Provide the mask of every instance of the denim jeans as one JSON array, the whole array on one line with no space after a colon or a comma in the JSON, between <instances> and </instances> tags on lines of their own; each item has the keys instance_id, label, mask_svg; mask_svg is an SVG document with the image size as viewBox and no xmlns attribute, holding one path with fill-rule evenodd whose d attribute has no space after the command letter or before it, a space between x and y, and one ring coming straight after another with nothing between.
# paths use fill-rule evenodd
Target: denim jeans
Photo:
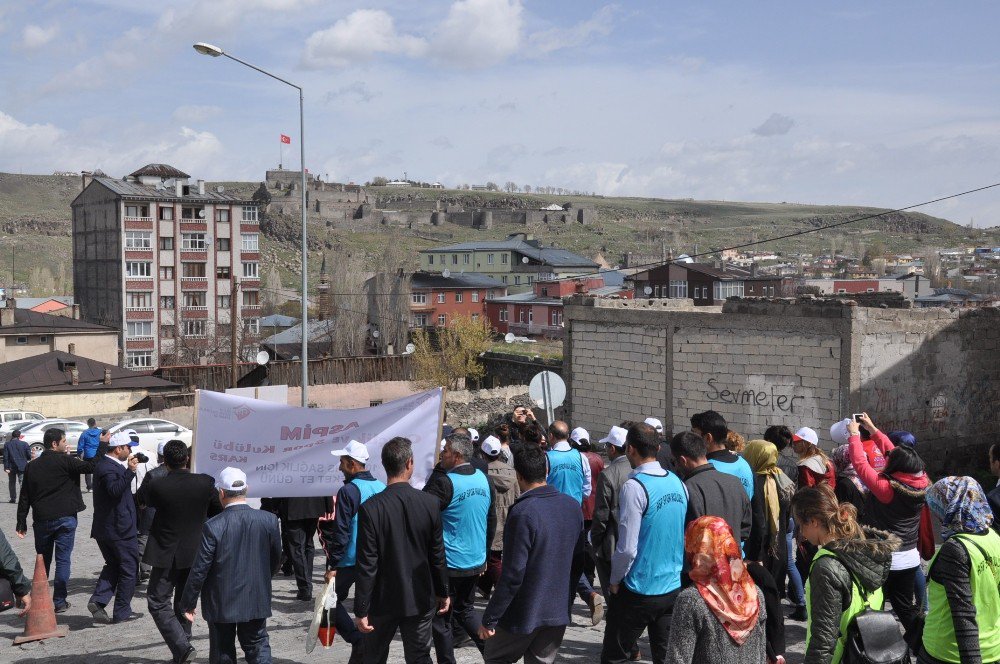
<instances>
[{"instance_id":1,"label":"denim jeans","mask_svg":"<svg viewBox=\"0 0 1000 664\"><path fill-rule=\"evenodd\" d=\"M786 538L788 557L787 571L789 584L788 589L789 600L796 606L805 606L805 595L803 582L795 561L794 522L790 518L789 526Z\"/></svg>"},{"instance_id":2,"label":"denim jeans","mask_svg":"<svg viewBox=\"0 0 1000 664\"><path fill-rule=\"evenodd\" d=\"M71 557L75 541L75 534L77 526L77 516L68 516L44 521L33 521L33 528L36 552L43 555L47 575L51 578L50 570L54 552L56 565L53 601L55 608L59 608L66 604L67 596L67 587L70 576L70 567Z\"/></svg>"}]
</instances>

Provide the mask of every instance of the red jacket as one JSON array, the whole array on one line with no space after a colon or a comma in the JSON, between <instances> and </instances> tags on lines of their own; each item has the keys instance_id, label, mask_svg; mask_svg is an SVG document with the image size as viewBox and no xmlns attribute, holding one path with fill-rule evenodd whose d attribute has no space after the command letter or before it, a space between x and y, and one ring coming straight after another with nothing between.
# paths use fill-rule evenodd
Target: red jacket
<instances>
[{"instance_id":1,"label":"red jacket","mask_svg":"<svg viewBox=\"0 0 1000 664\"><path fill-rule=\"evenodd\" d=\"M821 472L815 467L824 462L824 457L815 455L805 460L800 460L798 467L798 477L797 484L798 488L815 486L824 481L832 488L836 489L836 474L834 466L829 460L825 460L825 472Z\"/></svg>"},{"instance_id":2,"label":"red jacket","mask_svg":"<svg viewBox=\"0 0 1000 664\"><path fill-rule=\"evenodd\" d=\"M874 497L882 503L889 503L893 498L894 492L889 480L882 472L872 467L862 441L858 435L852 435L849 440L849 455L853 466L859 478L869 489ZM929 483L926 473L913 474L903 473L894 473L893 478L916 489L922 489L927 487ZM872 435L872 441L887 459L890 452L894 449L894 445L886 435L880 431L874 431Z\"/></svg>"},{"instance_id":3,"label":"red jacket","mask_svg":"<svg viewBox=\"0 0 1000 664\"><path fill-rule=\"evenodd\" d=\"M601 456L593 452L583 452L590 465L591 475L591 491L588 497L583 498L582 505L583 517L585 521L589 521L593 519L593 515L595 508L598 481L599 477L605 466L604 462Z\"/></svg>"}]
</instances>

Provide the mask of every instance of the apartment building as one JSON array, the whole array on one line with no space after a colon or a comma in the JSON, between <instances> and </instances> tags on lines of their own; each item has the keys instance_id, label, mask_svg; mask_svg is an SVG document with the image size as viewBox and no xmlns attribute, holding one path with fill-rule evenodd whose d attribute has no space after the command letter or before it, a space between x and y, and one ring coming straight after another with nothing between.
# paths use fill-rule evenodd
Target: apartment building
<instances>
[{"instance_id":1,"label":"apartment building","mask_svg":"<svg viewBox=\"0 0 1000 664\"><path fill-rule=\"evenodd\" d=\"M221 187L207 192L203 179L191 184L190 176L167 164L148 164L122 179L84 175L82 191L72 203L74 294L84 320L121 329L120 345L124 367L143 371L165 365L220 361L229 357L234 321L241 344L259 333L260 299L260 255L259 206L255 201L225 193Z\"/></svg>"}]
</instances>

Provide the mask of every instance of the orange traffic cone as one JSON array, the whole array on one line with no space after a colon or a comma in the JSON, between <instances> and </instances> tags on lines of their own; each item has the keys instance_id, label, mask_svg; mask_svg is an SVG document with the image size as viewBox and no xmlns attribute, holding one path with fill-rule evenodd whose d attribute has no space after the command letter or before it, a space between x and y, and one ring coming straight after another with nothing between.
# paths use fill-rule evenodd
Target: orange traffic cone
<instances>
[{"instance_id":1,"label":"orange traffic cone","mask_svg":"<svg viewBox=\"0 0 1000 664\"><path fill-rule=\"evenodd\" d=\"M37 554L30 596L31 600L30 608L26 616L26 624L22 635L13 640L14 645L57 637L65 637L68 632L68 626L57 626L53 603L48 584L44 561L42 554Z\"/></svg>"}]
</instances>

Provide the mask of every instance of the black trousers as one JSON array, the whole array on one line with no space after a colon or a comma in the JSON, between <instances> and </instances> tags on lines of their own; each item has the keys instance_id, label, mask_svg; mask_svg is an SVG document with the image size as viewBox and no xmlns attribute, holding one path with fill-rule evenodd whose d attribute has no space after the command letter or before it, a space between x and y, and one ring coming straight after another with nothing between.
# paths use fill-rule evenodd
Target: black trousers
<instances>
[{"instance_id":1,"label":"black trousers","mask_svg":"<svg viewBox=\"0 0 1000 664\"><path fill-rule=\"evenodd\" d=\"M672 611L679 589L663 595L640 595L628 590L622 583L617 593L611 596L601 656L601 664L623 664L629 661L631 652L644 629L648 631L652 660L653 664L663 664L666 660L666 648L669 637Z\"/></svg>"},{"instance_id":2,"label":"black trousers","mask_svg":"<svg viewBox=\"0 0 1000 664\"><path fill-rule=\"evenodd\" d=\"M437 658L437 664L455 664L454 644L456 628L464 629L479 649L483 650L484 644L478 634L480 623L474 612L474 593L478 576L451 576L449 580L449 593L451 604L449 611L444 614L434 613L432 624L433 642Z\"/></svg>"},{"instance_id":3,"label":"black trousers","mask_svg":"<svg viewBox=\"0 0 1000 664\"><path fill-rule=\"evenodd\" d=\"M435 609L423 616L402 617L386 616L369 616L369 624L374 627L374 631L363 635L364 664L384 664L388 661L390 645L397 631L400 631L404 652L404 660L406 664L432 664L430 653L432 637L432 619L435 615Z\"/></svg>"},{"instance_id":4,"label":"black trousers","mask_svg":"<svg viewBox=\"0 0 1000 664\"><path fill-rule=\"evenodd\" d=\"M885 600L890 602L904 629L904 637L908 637L914 625L920 610L914 602L914 582L917 567L912 569L890 571L883 587Z\"/></svg>"},{"instance_id":5,"label":"black trousers","mask_svg":"<svg viewBox=\"0 0 1000 664\"><path fill-rule=\"evenodd\" d=\"M282 524L289 548L289 553L298 589L300 593L312 594L313 583L314 538L317 528L317 518L305 519L283 521Z\"/></svg>"},{"instance_id":6,"label":"black trousers","mask_svg":"<svg viewBox=\"0 0 1000 664\"><path fill-rule=\"evenodd\" d=\"M164 641L170 650L176 661L186 653L190 645L191 631L191 623L184 617L184 613L180 606L180 601L191 569L181 569L152 567L146 593L149 612Z\"/></svg>"},{"instance_id":7,"label":"black trousers","mask_svg":"<svg viewBox=\"0 0 1000 664\"><path fill-rule=\"evenodd\" d=\"M237 664L237 658L235 644L237 638L248 664L272 664L272 659L265 619L258 619L239 623L209 623L209 664Z\"/></svg>"}]
</instances>

